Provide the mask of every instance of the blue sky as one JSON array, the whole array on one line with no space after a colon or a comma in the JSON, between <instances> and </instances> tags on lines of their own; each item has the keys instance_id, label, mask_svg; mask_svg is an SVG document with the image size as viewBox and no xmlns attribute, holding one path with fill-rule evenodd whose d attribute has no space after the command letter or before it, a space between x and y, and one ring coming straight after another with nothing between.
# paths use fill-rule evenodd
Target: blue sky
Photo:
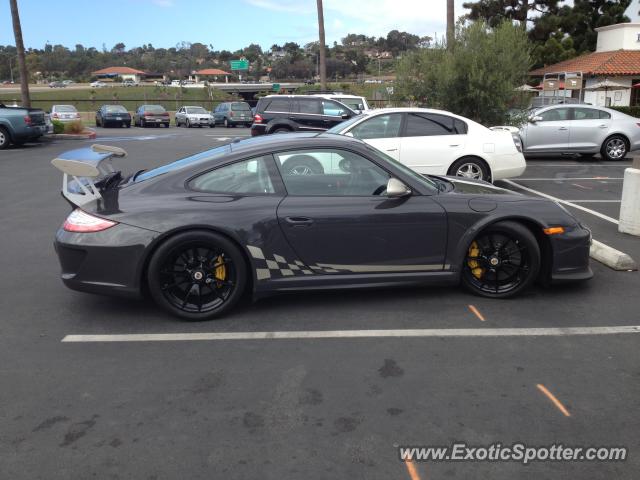
<instances>
[{"instance_id":1,"label":"blue sky","mask_svg":"<svg viewBox=\"0 0 640 480\"><path fill-rule=\"evenodd\" d=\"M317 23L316 0L114 0L100 1L58 0L54 2L41 0L18 0L26 47L41 48L47 43L62 44L71 48L78 43L102 49L103 42L109 50L117 42L124 42L127 48L149 43L156 47L171 47L182 41L210 44L217 50L226 49L232 51L256 42L264 48L290 41L303 44L317 39ZM324 0L327 43L338 41L348 33L364 33L371 36L385 36L389 30L398 29L421 35L442 35L445 29L445 16L446 0ZM6 0L0 3L0 45L14 44L9 6ZM462 0L456 0L457 14L462 14Z\"/></svg>"}]
</instances>

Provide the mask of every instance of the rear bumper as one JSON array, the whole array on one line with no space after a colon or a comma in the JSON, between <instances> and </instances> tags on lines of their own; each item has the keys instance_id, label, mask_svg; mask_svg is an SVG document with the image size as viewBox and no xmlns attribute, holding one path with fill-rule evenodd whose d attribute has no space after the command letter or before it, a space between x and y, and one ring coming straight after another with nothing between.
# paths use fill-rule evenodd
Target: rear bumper
<instances>
[{"instance_id":1,"label":"rear bumper","mask_svg":"<svg viewBox=\"0 0 640 480\"><path fill-rule=\"evenodd\" d=\"M101 232L84 234L68 232L61 229L56 234L54 245L61 267L61 279L68 288L79 291L103 294L113 294L138 298L141 294L141 280L145 255L148 247L158 234L150 231L122 224L119 224Z\"/></svg>"},{"instance_id":2,"label":"rear bumper","mask_svg":"<svg viewBox=\"0 0 640 480\"><path fill-rule=\"evenodd\" d=\"M523 174L526 168L526 162L522 153L518 152L511 154L504 154L494 155L491 159L492 179L493 181L498 180L517 177Z\"/></svg>"},{"instance_id":3,"label":"rear bumper","mask_svg":"<svg viewBox=\"0 0 640 480\"><path fill-rule=\"evenodd\" d=\"M257 136L266 134L266 125L262 124L257 124L253 123L251 127L251 136Z\"/></svg>"},{"instance_id":4,"label":"rear bumper","mask_svg":"<svg viewBox=\"0 0 640 480\"><path fill-rule=\"evenodd\" d=\"M11 138L15 141L24 141L37 139L45 134L47 130L47 126L43 124L44 125L27 126L19 130L11 133Z\"/></svg>"}]
</instances>

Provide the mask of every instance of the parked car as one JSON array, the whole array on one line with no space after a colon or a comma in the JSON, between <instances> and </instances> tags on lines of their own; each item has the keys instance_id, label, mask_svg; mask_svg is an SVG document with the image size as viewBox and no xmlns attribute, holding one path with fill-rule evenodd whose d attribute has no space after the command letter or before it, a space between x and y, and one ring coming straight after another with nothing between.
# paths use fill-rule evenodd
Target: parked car
<instances>
[{"instance_id":1,"label":"parked car","mask_svg":"<svg viewBox=\"0 0 640 480\"><path fill-rule=\"evenodd\" d=\"M74 81L70 80L64 80L62 83L68 86L69 85L71 85L75 83Z\"/></svg>"},{"instance_id":2,"label":"parked car","mask_svg":"<svg viewBox=\"0 0 640 480\"><path fill-rule=\"evenodd\" d=\"M75 106L71 105L53 105L50 113L51 119L63 122L68 122L77 121L81 119L80 115Z\"/></svg>"},{"instance_id":3,"label":"parked car","mask_svg":"<svg viewBox=\"0 0 640 480\"><path fill-rule=\"evenodd\" d=\"M202 126L214 128L215 124L213 115L204 108L200 106L183 106L175 113L175 123L178 128L183 125L190 129L193 126L203 127Z\"/></svg>"},{"instance_id":4,"label":"parked car","mask_svg":"<svg viewBox=\"0 0 640 480\"><path fill-rule=\"evenodd\" d=\"M346 105L356 112L362 112L367 111L371 109L367 102L365 97L355 95L345 94L338 92L312 93L310 92L313 95L318 96L324 98L335 100L342 103Z\"/></svg>"},{"instance_id":5,"label":"parked car","mask_svg":"<svg viewBox=\"0 0 640 480\"><path fill-rule=\"evenodd\" d=\"M100 81L93 81L95 82L91 82L90 85L93 88L103 88L108 86L108 84L104 82Z\"/></svg>"},{"instance_id":6,"label":"parked car","mask_svg":"<svg viewBox=\"0 0 640 480\"><path fill-rule=\"evenodd\" d=\"M324 131L346 120L359 115L347 106L334 100L326 99L311 95L269 95L260 99L257 105L251 129L252 136L274 133L284 133L296 131L312 131L319 132Z\"/></svg>"},{"instance_id":7,"label":"parked car","mask_svg":"<svg viewBox=\"0 0 640 480\"><path fill-rule=\"evenodd\" d=\"M45 134L47 130L44 111L42 109L21 107L8 107L0 103L0 150L8 148L12 144L21 144L31 140L35 140Z\"/></svg>"},{"instance_id":8,"label":"parked car","mask_svg":"<svg viewBox=\"0 0 640 480\"><path fill-rule=\"evenodd\" d=\"M131 79L127 79L122 82L122 86L127 87L139 86L139 83Z\"/></svg>"},{"instance_id":9,"label":"parked car","mask_svg":"<svg viewBox=\"0 0 640 480\"><path fill-rule=\"evenodd\" d=\"M246 293L255 297L284 291L413 285L463 285L474 294L495 299L516 296L538 280L544 282L588 280L593 274L589 266L591 232L555 201L524 196L486 183L452 177L422 176L359 140L341 135L298 133L243 140L215 148L132 176L111 170L110 158L127 155L121 148L96 145L58 155L52 164L67 176L88 172L80 181L102 186L81 190L72 182L64 182L63 196L75 207L55 235L55 250L60 261L62 282L73 290L135 297L147 291L157 304L173 314L189 320L205 320L228 313ZM314 157L331 154L341 171L314 175L294 175L281 167L294 156Z\"/></svg>"},{"instance_id":10,"label":"parked car","mask_svg":"<svg viewBox=\"0 0 640 480\"><path fill-rule=\"evenodd\" d=\"M102 105L96 113L95 122L96 126L106 127L111 126L131 127L132 118L130 114L124 106L120 105Z\"/></svg>"},{"instance_id":11,"label":"parked car","mask_svg":"<svg viewBox=\"0 0 640 480\"><path fill-rule=\"evenodd\" d=\"M621 160L631 151L640 150L640 119L631 116L612 109L585 105L564 105L547 106L533 111L528 122L518 130L523 146L525 156L561 155L565 154L592 157L599 152L605 160Z\"/></svg>"},{"instance_id":12,"label":"parked car","mask_svg":"<svg viewBox=\"0 0 640 480\"><path fill-rule=\"evenodd\" d=\"M51 82L47 85L51 88L64 88L68 85L61 81L52 81L54 82Z\"/></svg>"},{"instance_id":13,"label":"parked car","mask_svg":"<svg viewBox=\"0 0 640 480\"><path fill-rule=\"evenodd\" d=\"M142 127L146 127L150 125L162 125L168 128L170 125L170 114L160 105L142 105L135 111L133 119L134 125Z\"/></svg>"},{"instance_id":14,"label":"parked car","mask_svg":"<svg viewBox=\"0 0 640 480\"><path fill-rule=\"evenodd\" d=\"M359 138L405 165L422 174L448 175L465 177L480 180L491 181L519 176L523 173L526 167L519 140L509 132L491 130L471 120L445 111L419 108L388 108L372 110L334 127L329 132Z\"/></svg>"},{"instance_id":15,"label":"parked car","mask_svg":"<svg viewBox=\"0 0 640 480\"><path fill-rule=\"evenodd\" d=\"M217 105L213 112L214 119L216 124L221 124L228 128L237 126L238 125L243 125L247 127L251 126L253 122L253 117L250 105L245 102L225 102Z\"/></svg>"}]
</instances>

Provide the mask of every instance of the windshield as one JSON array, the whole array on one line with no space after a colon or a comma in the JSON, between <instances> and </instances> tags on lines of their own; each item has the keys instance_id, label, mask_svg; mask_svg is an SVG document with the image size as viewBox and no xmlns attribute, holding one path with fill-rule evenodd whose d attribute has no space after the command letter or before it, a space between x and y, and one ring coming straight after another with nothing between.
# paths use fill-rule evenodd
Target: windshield
<instances>
[{"instance_id":1,"label":"windshield","mask_svg":"<svg viewBox=\"0 0 640 480\"><path fill-rule=\"evenodd\" d=\"M402 171L406 175L410 177L418 183L426 187L431 192L434 194L438 193L440 190L436 182L418 173L381 151L367 144L366 146L369 151L376 156L391 164L396 168Z\"/></svg>"},{"instance_id":2,"label":"windshield","mask_svg":"<svg viewBox=\"0 0 640 480\"><path fill-rule=\"evenodd\" d=\"M191 107L193 108L188 108L187 111L188 114L204 114L209 113L204 108L200 107Z\"/></svg>"},{"instance_id":3,"label":"windshield","mask_svg":"<svg viewBox=\"0 0 640 480\"><path fill-rule=\"evenodd\" d=\"M119 105L110 105L105 107L106 112L111 113L126 113L127 111L123 106Z\"/></svg>"},{"instance_id":4,"label":"windshield","mask_svg":"<svg viewBox=\"0 0 640 480\"><path fill-rule=\"evenodd\" d=\"M246 103L232 103L231 106L231 110L236 111L248 111L250 110L250 106Z\"/></svg>"},{"instance_id":5,"label":"windshield","mask_svg":"<svg viewBox=\"0 0 640 480\"><path fill-rule=\"evenodd\" d=\"M328 133L339 134L346 129L352 125L358 122L364 118L362 115L358 115L351 118L338 124L331 128L326 131Z\"/></svg>"},{"instance_id":6,"label":"windshield","mask_svg":"<svg viewBox=\"0 0 640 480\"><path fill-rule=\"evenodd\" d=\"M144 109L145 111L153 113L163 113L166 111L165 110L162 106L158 105L146 105Z\"/></svg>"},{"instance_id":7,"label":"windshield","mask_svg":"<svg viewBox=\"0 0 640 480\"><path fill-rule=\"evenodd\" d=\"M223 156L231 151L230 145L224 145L219 147L202 152L173 162L141 173L134 177L134 181L138 182L150 179L163 174L177 170L200 163L209 161Z\"/></svg>"},{"instance_id":8,"label":"windshield","mask_svg":"<svg viewBox=\"0 0 640 480\"><path fill-rule=\"evenodd\" d=\"M70 105L59 105L55 106L55 111L60 112L75 112L77 111L75 107Z\"/></svg>"}]
</instances>

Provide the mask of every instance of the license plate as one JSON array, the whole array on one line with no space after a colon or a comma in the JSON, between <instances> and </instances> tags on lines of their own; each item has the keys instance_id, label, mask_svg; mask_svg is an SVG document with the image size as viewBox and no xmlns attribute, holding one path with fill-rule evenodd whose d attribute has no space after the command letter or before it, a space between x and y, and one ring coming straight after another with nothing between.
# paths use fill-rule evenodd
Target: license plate
<instances>
[{"instance_id":1,"label":"license plate","mask_svg":"<svg viewBox=\"0 0 640 480\"><path fill-rule=\"evenodd\" d=\"M120 121L121 119L122 121L122 117L118 117L120 116L116 117L116 120Z\"/></svg>"},{"instance_id":2,"label":"license plate","mask_svg":"<svg viewBox=\"0 0 640 480\"><path fill-rule=\"evenodd\" d=\"M156 119L154 120L159 123L163 120L160 119Z\"/></svg>"}]
</instances>

